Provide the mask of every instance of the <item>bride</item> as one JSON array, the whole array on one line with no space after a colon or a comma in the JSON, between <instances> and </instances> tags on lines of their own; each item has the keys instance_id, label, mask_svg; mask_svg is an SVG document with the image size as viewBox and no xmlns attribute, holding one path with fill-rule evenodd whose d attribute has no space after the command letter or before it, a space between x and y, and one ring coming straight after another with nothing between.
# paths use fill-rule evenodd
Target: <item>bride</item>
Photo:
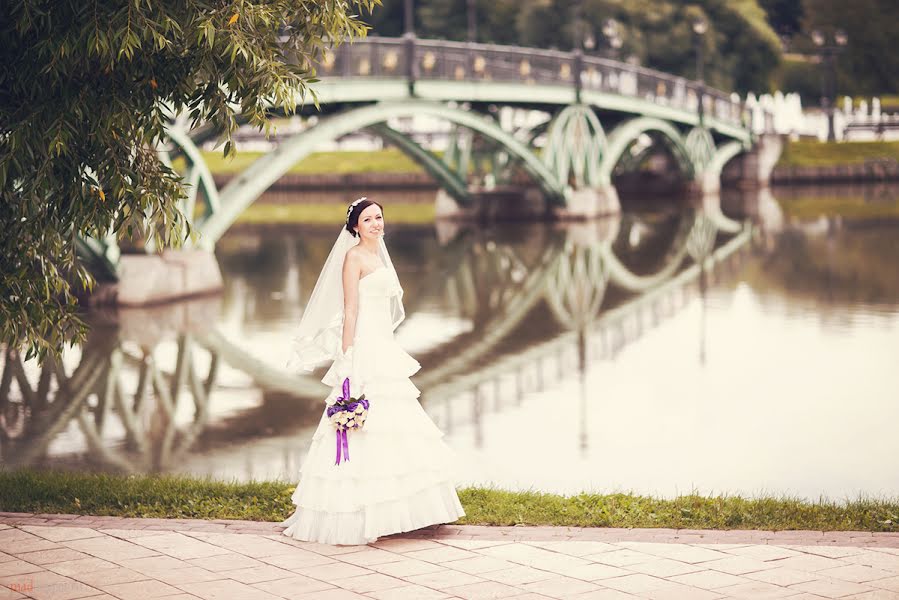
<instances>
[{"instance_id":1,"label":"bride","mask_svg":"<svg viewBox=\"0 0 899 600\"><path fill-rule=\"evenodd\" d=\"M344 378L350 378L351 396L358 399L362 393L369 402L368 416L363 428L347 430L347 448L353 458L338 461L340 441L335 442L335 430L325 411L315 432L292 499L297 509L284 523L283 534L299 540L342 545L366 544L388 534L413 530L433 524L452 522L465 515L451 478L452 454L442 439L443 435L418 404L419 391L409 379L421 365L396 343L393 332L405 316L402 300L403 291L383 240L384 224L382 205L362 197L349 205L345 224L326 261L301 320L295 345L298 365L307 370L328 359L335 360L321 381L332 388L329 401L341 395Z\"/></svg>"}]
</instances>

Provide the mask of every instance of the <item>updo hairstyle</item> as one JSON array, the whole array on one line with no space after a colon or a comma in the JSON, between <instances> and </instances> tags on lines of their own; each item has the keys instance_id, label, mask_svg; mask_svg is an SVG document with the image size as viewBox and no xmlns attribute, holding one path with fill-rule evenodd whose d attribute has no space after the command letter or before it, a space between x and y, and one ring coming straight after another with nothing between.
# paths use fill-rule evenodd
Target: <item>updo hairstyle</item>
<instances>
[{"instance_id":1,"label":"updo hairstyle","mask_svg":"<svg viewBox=\"0 0 899 600\"><path fill-rule=\"evenodd\" d=\"M383 215L383 206L377 202L363 197L350 204L347 210L346 226L346 230L355 237L358 237L358 233L353 228L358 225L359 217L362 211L374 204L381 208Z\"/></svg>"}]
</instances>

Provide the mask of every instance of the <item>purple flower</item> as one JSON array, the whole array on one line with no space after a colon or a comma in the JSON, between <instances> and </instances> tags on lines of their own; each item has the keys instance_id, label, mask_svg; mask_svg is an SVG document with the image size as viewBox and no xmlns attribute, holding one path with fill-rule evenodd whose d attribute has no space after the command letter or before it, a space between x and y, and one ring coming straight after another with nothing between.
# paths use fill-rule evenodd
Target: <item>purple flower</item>
<instances>
[{"instance_id":1,"label":"purple flower","mask_svg":"<svg viewBox=\"0 0 899 600\"><path fill-rule=\"evenodd\" d=\"M330 421L336 428L336 464L341 464L341 454L345 462L349 460L347 429L358 429L363 427L368 414L369 402L363 393L358 399L351 397L350 378L345 378L342 387L342 396L337 397L334 403L328 407L326 413Z\"/></svg>"}]
</instances>

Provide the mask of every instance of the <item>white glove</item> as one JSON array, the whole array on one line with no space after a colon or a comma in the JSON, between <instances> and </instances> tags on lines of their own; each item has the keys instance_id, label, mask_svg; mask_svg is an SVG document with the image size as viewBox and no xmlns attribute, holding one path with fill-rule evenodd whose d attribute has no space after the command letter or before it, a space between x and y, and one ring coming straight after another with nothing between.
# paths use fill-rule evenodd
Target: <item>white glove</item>
<instances>
[{"instance_id":1,"label":"white glove","mask_svg":"<svg viewBox=\"0 0 899 600\"><path fill-rule=\"evenodd\" d=\"M345 353L342 349L342 344L339 344L336 359L335 357L336 368L336 372L340 379L341 385L344 378L351 377L353 361L353 346L349 347Z\"/></svg>"}]
</instances>

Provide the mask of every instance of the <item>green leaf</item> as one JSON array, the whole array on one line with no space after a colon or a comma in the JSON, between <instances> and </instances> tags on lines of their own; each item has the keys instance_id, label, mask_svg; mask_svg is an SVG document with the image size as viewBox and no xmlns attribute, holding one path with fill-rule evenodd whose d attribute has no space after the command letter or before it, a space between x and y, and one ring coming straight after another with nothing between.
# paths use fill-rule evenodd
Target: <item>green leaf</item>
<instances>
[{"instance_id":1,"label":"green leaf","mask_svg":"<svg viewBox=\"0 0 899 600\"><path fill-rule=\"evenodd\" d=\"M170 117L186 114L193 123L226 132L230 139L223 153L232 157L237 151L229 137L237 125L231 102L243 107L250 122L263 126L268 100L301 96L309 86L283 63L279 38L283 27L291 31L300 55L320 55L326 40L356 35L362 24L350 16L368 1L319 0L310 5L290 0L271 0L264 3L240 2L214 14L206 0L186 0L175 3L134 0L104 3L52 3L52 20L43 1L19 0L13 3L15 18L4 20L10 10L0 9L0 61L13 67L2 71L2 87L11 101L0 103L0 207L0 264L0 283L15 294L0 294L0 346L25 349L29 356L38 357L84 339L87 326L78 318L74 288L91 288L94 281L83 267L98 268L75 253L78 235L103 236L107 231L124 242L139 237L175 245L196 235L176 206L184 196L179 176L167 170L154 149ZM216 44L217 28L238 11L239 19Z\"/></svg>"}]
</instances>

